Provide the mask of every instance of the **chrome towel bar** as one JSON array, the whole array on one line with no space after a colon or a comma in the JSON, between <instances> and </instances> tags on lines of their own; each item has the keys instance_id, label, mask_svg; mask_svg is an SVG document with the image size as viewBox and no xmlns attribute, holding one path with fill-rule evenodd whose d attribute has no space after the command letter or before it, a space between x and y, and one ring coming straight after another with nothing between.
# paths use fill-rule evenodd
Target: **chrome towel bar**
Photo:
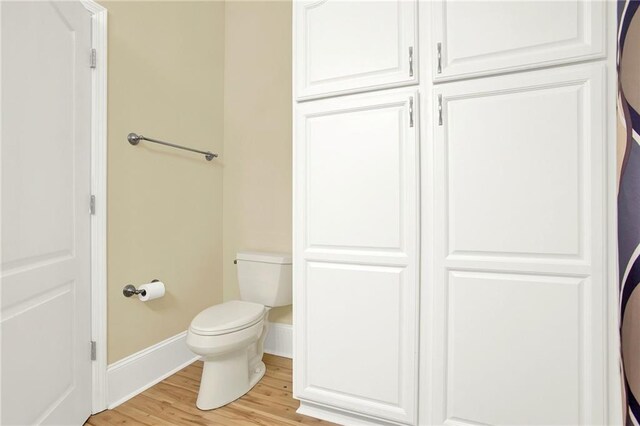
<instances>
[{"instance_id":1,"label":"chrome towel bar","mask_svg":"<svg viewBox=\"0 0 640 426\"><path fill-rule=\"evenodd\" d=\"M131 145L136 145L142 140L163 145L168 146L175 148L189 151L205 155L205 160L210 161L214 158L218 157L218 154L213 153L209 151L203 151L175 144L154 139L142 136L135 133L129 133L127 139Z\"/></svg>"}]
</instances>

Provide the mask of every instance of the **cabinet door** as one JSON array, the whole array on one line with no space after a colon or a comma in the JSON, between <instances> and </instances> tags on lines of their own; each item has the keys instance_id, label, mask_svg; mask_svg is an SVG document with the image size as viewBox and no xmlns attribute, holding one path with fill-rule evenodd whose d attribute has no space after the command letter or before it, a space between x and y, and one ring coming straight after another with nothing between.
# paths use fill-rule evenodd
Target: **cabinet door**
<instances>
[{"instance_id":1,"label":"cabinet door","mask_svg":"<svg viewBox=\"0 0 640 426\"><path fill-rule=\"evenodd\" d=\"M314 101L297 106L295 138L294 263L295 300L295 394L297 398L379 418L415 424L417 391L418 215L418 166L417 121L410 117L417 104L417 92L406 91Z\"/></svg>"},{"instance_id":2,"label":"cabinet door","mask_svg":"<svg viewBox=\"0 0 640 426\"><path fill-rule=\"evenodd\" d=\"M540 1L453 1L439 0L433 4L432 40L434 59L432 63L434 80L461 78L551 65L601 57L605 55L605 2L580 0Z\"/></svg>"},{"instance_id":3,"label":"cabinet door","mask_svg":"<svg viewBox=\"0 0 640 426\"><path fill-rule=\"evenodd\" d=\"M399 86L417 82L417 50L416 39L417 0L348 1L340 0L294 1L294 59L296 95L298 100L316 98L331 95L368 91L374 89Z\"/></svg>"},{"instance_id":4,"label":"cabinet door","mask_svg":"<svg viewBox=\"0 0 640 426\"><path fill-rule=\"evenodd\" d=\"M606 291L605 268L606 225L604 188L606 164L604 64L573 66L465 82L447 83L435 88L436 112L441 103L442 118L436 117L434 129L435 179L434 275L431 283L432 335L431 388L431 424L477 425L482 424L604 424L605 417Z\"/></svg>"}]
</instances>

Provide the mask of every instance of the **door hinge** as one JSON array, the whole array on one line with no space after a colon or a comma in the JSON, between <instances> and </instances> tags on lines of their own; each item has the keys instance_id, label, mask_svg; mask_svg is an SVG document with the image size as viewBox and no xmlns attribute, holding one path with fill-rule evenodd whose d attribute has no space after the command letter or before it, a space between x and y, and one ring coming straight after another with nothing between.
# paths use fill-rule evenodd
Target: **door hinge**
<instances>
[{"instance_id":1,"label":"door hinge","mask_svg":"<svg viewBox=\"0 0 640 426\"><path fill-rule=\"evenodd\" d=\"M91 215L95 215L96 204L96 200L95 195L91 195L90 198L90 211Z\"/></svg>"},{"instance_id":2,"label":"door hinge","mask_svg":"<svg viewBox=\"0 0 640 426\"><path fill-rule=\"evenodd\" d=\"M414 127L414 120L413 101L413 97L410 97L409 100L409 127Z\"/></svg>"},{"instance_id":3,"label":"door hinge","mask_svg":"<svg viewBox=\"0 0 640 426\"><path fill-rule=\"evenodd\" d=\"M97 59L97 53L95 48L92 48L90 52L90 68L94 69L95 67L96 69Z\"/></svg>"},{"instance_id":4,"label":"door hinge","mask_svg":"<svg viewBox=\"0 0 640 426\"><path fill-rule=\"evenodd\" d=\"M442 46L441 42L438 42L437 45L437 73L442 73Z\"/></svg>"},{"instance_id":5,"label":"door hinge","mask_svg":"<svg viewBox=\"0 0 640 426\"><path fill-rule=\"evenodd\" d=\"M413 77L414 74L413 69L413 48L411 45L409 48L409 76L412 77Z\"/></svg>"},{"instance_id":6,"label":"door hinge","mask_svg":"<svg viewBox=\"0 0 640 426\"><path fill-rule=\"evenodd\" d=\"M438 122L439 126L442 126L443 122L442 103L442 96L440 93L438 96Z\"/></svg>"},{"instance_id":7,"label":"door hinge","mask_svg":"<svg viewBox=\"0 0 640 426\"><path fill-rule=\"evenodd\" d=\"M96 360L96 343L95 341L91 341L91 360L94 361Z\"/></svg>"}]
</instances>

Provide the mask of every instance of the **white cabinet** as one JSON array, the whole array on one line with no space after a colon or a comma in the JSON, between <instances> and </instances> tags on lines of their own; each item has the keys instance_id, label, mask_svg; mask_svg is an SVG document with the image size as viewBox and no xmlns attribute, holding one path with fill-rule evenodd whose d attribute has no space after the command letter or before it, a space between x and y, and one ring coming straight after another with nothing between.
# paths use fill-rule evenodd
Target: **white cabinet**
<instances>
[{"instance_id":1,"label":"white cabinet","mask_svg":"<svg viewBox=\"0 0 640 426\"><path fill-rule=\"evenodd\" d=\"M295 299L294 310L296 329L294 389L296 397L304 402L312 402L379 418L415 424L417 416L418 222L418 138L416 115L418 95L414 89L323 100L301 104L296 107L294 170L295 187L294 264Z\"/></svg>"},{"instance_id":2,"label":"white cabinet","mask_svg":"<svg viewBox=\"0 0 640 426\"><path fill-rule=\"evenodd\" d=\"M431 47L435 60L430 64L435 80L441 80L475 76L536 67L540 67L601 57L605 55L605 32L606 2L600 1L449 1L439 0L433 3L431 30L432 34Z\"/></svg>"},{"instance_id":3,"label":"white cabinet","mask_svg":"<svg viewBox=\"0 0 640 426\"><path fill-rule=\"evenodd\" d=\"M294 221L294 396L301 400L301 413L348 425L619 424L620 387L618 367L615 243L615 3L595 1L421 1L416 25L416 1L331 1L295 2L294 11ZM408 62L408 48L413 48L413 77ZM418 67L416 33L423 53Z\"/></svg>"},{"instance_id":4,"label":"white cabinet","mask_svg":"<svg viewBox=\"0 0 640 426\"><path fill-rule=\"evenodd\" d=\"M294 41L295 95L299 100L399 86L417 82L418 71L417 64L417 0L347 1L339 0L294 1Z\"/></svg>"},{"instance_id":5,"label":"white cabinet","mask_svg":"<svg viewBox=\"0 0 640 426\"><path fill-rule=\"evenodd\" d=\"M596 63L462 82L448 83L435 87L436 111L441 103L442 125L434 125L435 213L433 303L433 362L429 373L433 390L433 424L601 424L605 421L606 401L602 379L606 368L604 352L606 345L606 241L603 236L606 175L605 98L605 64Z\"/></svg>"}]
</instances>

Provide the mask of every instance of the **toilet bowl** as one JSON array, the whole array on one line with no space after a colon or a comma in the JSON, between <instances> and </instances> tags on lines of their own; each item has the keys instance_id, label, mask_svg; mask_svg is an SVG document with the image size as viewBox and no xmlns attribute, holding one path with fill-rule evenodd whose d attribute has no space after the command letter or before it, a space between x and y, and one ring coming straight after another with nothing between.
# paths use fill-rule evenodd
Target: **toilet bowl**
<instances>
[{"instance_id":1,"label":"toilet bowl","mask_svg":"<svg viewBox=\"0 0 640 426\"><path fill-rule=\"evenodd\" d=\"M196 406L202 410L211 410L227 404L247 393L264 376L266 369L262 361L264 340L267 333L267 321L270 307L291 305L291 258L287 255L272 253L242 252L237 254L238 276L242 300L235 300L209 307L198 314L192 321L187 334L187 346L195 353L203 357L204 365Z\"/></svg>"},{"instance_id":2,"label":"toilet bowl","mask_svg":"<svg viewBox=\"0 0 640 426\"><path fill-rule=\"evenodd\" d=\"M265 367L262 361L263 352L262 347L266 333L266 321L268 310L263 305L240 301L233 301L207 308L192 321L187 337L187 344L193 352L203 357L204 364L199 394L196 405L203 410L213 409L233 401L246 393L261 379L265 372Z\"/></svg>"}]
</instances>

